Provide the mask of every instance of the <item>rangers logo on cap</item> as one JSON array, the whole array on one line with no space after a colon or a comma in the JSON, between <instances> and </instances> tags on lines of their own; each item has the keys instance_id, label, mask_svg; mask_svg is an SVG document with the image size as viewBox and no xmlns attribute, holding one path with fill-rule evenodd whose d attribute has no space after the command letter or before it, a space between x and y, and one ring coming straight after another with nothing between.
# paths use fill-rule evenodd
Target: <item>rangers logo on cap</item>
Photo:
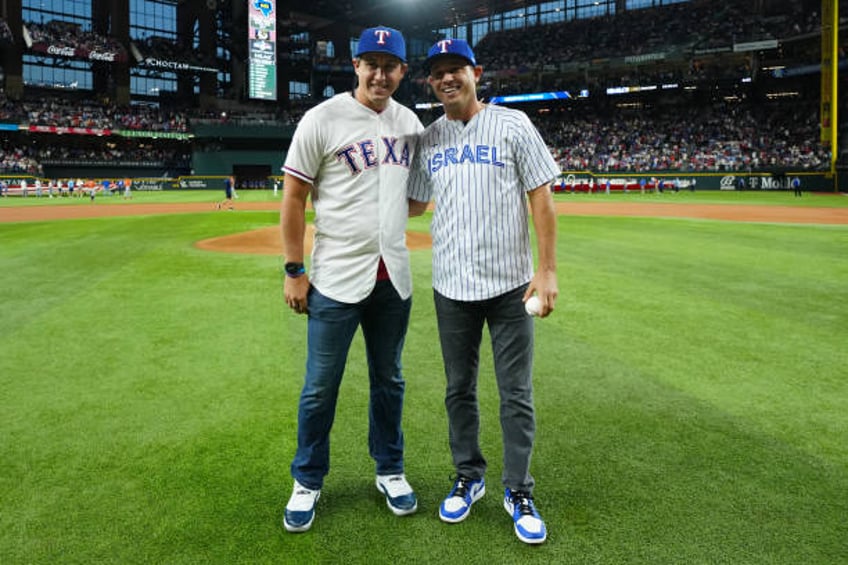
<instances>
[{"instance_id":1,"label":"rangers logo on cap","mask_svg":"<svg viewBox=\"0 0 848 565\"><path fill-rule=\"evenodd\" d=\"M453 55L461 57L467 60L471 66L476 66L476 60L473 51L466 41L459 39L448 39L439 40L429 49L425 65L429 69L434 59L440 56Z\"/></svg>"},{"instance_id":2,"label":"rangers logo on cap","mask_svg":"<svg viewBox=\"0 0 848 565\"><path fill-rule=\"evenodd\" d=\"M383 26L378 26L362 31L355 55L357 58L366 53L374 52L391 54L395 56L405 63L406 61L406 52L405 41L401 32L395 29Z\"/></svg>"}]
</instances>

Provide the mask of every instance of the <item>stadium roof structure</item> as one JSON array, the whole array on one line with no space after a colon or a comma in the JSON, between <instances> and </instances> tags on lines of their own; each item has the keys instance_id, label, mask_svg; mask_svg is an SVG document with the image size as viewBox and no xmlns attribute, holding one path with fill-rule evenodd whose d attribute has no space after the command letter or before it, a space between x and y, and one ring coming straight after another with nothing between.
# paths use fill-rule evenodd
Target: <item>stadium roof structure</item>
<instances>
[{"instance_id":1,"label":"stadium roof structure","mask_svg":"<svg viewBox=\"0 0 848 565\"><path fill-rule=\"evenodd\" d=\"M317 24L316 19L331 22L344 22L363 26L384 25L395 27L404 31L423 33L429 30L466 22L494 13L522 8L539 3L539 0L361 0L293 0L286 5L293 17L308 16Z\"/></svg>"}]
</instances>

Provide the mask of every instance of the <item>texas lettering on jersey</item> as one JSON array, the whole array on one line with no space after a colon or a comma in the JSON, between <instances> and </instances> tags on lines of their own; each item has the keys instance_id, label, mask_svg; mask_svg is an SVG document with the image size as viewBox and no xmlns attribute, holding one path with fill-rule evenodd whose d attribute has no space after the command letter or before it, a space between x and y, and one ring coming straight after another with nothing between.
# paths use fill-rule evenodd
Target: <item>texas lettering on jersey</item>
<instances>
[{"instance_id":1,"label":"texas lettering on jersey","mask_svg":"<svg viewBox=\"0 0 848 565\"><path fill-rule=\"evenodd\" d=\"M378 163L379 158L377 154L374 141L369 139L353 143L336 152L336 159L346 165L352 175L356 175L365 170L381 165L395 165L402 166L408 169L410 165L410 150L408 142L404 142L402 147L397 147L398 138L381 137L385 153L383 159Z\"/></svg>"},{"instance_id":2,"label":"texas lettering on jersey","mask_svg":"<svg viewBox=\"0 0 848 565\"><path fill-rule=\"evenodd\" d=\"M498 167L506 167L503 162L498 161L498 146L478 145L473 146L466 144L461 147L448 147L441 151L437 151L428 160L428 171L430 175L435 173L442 168L445 168L452 165L473 164L477 164L488 165Z\"/></svg>"}]
</instances>

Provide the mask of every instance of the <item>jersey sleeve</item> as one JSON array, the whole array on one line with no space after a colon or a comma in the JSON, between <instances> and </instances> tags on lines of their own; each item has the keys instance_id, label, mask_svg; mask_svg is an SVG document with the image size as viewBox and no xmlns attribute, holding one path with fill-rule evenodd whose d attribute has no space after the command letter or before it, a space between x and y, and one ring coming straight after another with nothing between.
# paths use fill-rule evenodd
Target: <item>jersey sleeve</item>
<instances>
[{"instance_id":1,"label":"jersey sleeve","mask_svg":"<svg viewBox=\"0 0 848 565\"><path fill-rule=\"evenodd\" d=\"M426 163L426 156L422 150L425 145L423 142L423 135L418 135L415 150L407 186L407 195L409 199L415 200L421 202L429 202L432 198L432 188L429 179Z\"/></svg>"},{"instance_id":2,"label":"jersey sleeve","mask_svg":"<svg viewBox=\"0 0 848 565\"><path fill-rule=\"evenodd\" d=\"M524 190L529 191L555 180L560 173L558 166L546 144L537 129L524 112L519 112L520 116L518 132L513 138L520 149L516 151L519 180Z\"/></svg>"},{"instance_id":3,"label":"jersey sleeve","mask_svg":"<svg viewBox=\"0 0 848 565\"><path fill-rule=\"evenodd\" d=\"M293 136L292 141L286 156L283 168L286 174L291 174L311 184L315 184L320 168L323 155L323 145L320 125L315 117L315 112L310 111L305 114L300 121Z\"/></svg>"}]
</instances>

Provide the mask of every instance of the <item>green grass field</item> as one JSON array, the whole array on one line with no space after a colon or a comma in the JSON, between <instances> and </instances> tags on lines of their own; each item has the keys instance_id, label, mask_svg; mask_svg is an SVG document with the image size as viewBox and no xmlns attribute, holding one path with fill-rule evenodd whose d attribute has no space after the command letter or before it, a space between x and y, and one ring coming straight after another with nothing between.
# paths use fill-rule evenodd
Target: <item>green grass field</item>
<instances>
[{"instance_id":1,"label":"green grass field","mask_svg":"<svg viewBox=\"0 0 848 565\"><path fill-rule=\"evenodd\" d=\"M429 251L413 252L414 307L405 351L407 474L419 494L419 513L406 519L393 517L373 485L373 465L367 454L367 379L361 336L353 344L332 438L332 464L310 533L287 535L280 522L291 485L288 466L294 450L296 410L304 363L306 319L291 314L281 300L280 257L204 252L193 247L194 241L277 224L278 212L210 213L0 224L0 470L0 563L365 563L796 564L848 563L848 226L777 225L696 220L562 216L559 220L560 301L553 317L537 322L536 400L539 429L533 463L538 506L549 527L549 542L537 548L519 543L501 503L497 398L488 346L481 365L482 441L490 463L488 492L463 524L444 525L435 514L450 485L451 468L443 403L444 384L431 296ZM847 206L845 197L707 192L661 196L620 195L608 198L746 204ZM138 194L134 201L215 201L219 193ZM32 199L0 202L0 206L85 205ZM270 192L244 193L241 201L270 200ZM427 216L409 222L412 230L427 230ZM562 195L556 199L608 197Z\"/></svg>"}]
</instances>

